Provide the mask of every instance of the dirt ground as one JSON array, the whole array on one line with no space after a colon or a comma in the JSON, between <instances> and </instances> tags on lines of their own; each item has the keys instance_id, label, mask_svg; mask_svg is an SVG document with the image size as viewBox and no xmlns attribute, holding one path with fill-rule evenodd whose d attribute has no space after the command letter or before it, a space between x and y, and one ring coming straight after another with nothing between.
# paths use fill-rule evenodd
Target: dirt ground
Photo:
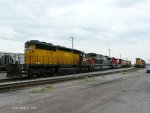
<instances>
[{"instance_id":1,"label":"dirt ground","mask_svg":"<svg viewBox=\"0 0 150 113\"><path fill-rule=\"evenodd\" d=\"M139 71L108 75L106 76L95 77L82 79L82 80L59 83L52 85L49 84L47 85L23 89L24 90L13 91L2 93L0 93L0 113L149 113L150 111L150 74L145 73L145 70L139 70Z\"/></svg>"},{"instance_id":2,"label":"dirt ground","mask_svg":"<svg viewBox=\"0 0 150 113\"><path fill-rule=\"evenodd\" d=\"M6 79L6 73L0 73L0 79Z\"/></svg>"}]
</instances>

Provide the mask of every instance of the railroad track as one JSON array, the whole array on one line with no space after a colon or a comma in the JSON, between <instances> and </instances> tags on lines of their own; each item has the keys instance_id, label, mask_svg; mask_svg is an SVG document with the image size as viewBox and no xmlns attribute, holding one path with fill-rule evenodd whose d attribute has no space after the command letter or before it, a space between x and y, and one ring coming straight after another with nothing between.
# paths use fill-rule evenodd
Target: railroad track
<instances>
[{"instance_id":1,"label":"railroad track","mask_svg":"<svg viewBox=\"0 0 150 113\"><path fill-rule=\"evenodd\" d=\"M49 78L44 78L32 80L25 80L13 82L1 83L0 84L0 92L2 91L6 91L20 89L20 88L32 86L44 84L51 84L59 82L69 81L73 80L82 79L86 77L91 77L96 76L107 75L116 73L125 72L135 69L136 68L131 68L129 69L122 69L118 70L120 69L114 71L112 70L105 72L95 72L85 73L70 75L66 76L62 76Z\"/></svg>"},{"instance_id":2,"label":"railroad track","mask_svg":"<svg viewBox=\"0 0 150 113\"><path fill-rule=\"evenodd\" d=\"M15 81L23 81L23 80L35 80L35 79L40 79L40 78L49 78L48 76L44 76L44 77L33 77L33 78L24 77L24 78L6 78L6 79L0 79L0 83L4 83L4 82L15 82ZM69 76L76 73L68 73L66 74L66 73L58 73L55 76L67 76L67 75ZM107 70L111 70L111 69L104 69L100 71L107 71ZM85 73L85 72L82 72L80 74ZM96 70L95 72L97 72ZM6 73L4 73L5 75ZM113 69L112 69L113 70ZM79 73L78 74L79 74ZM54 76L53 77L54 77Z\"/></svg>"},{"instance_id":3,"label":"railroad track","mask_svg":"<svg viewBox=\"0 0 150 113\"><path fill-rule=\"evenodd\" d=\"M8 82L15 81L15 79L0 79L0 83Z\"/></svg>"},{"instance_id":4,"label":"railroad track","mask_svg":"<svg viewBox=\"0 0 150 113\"><path fill-rule=\"evenodd\" d=\"M0 79L0 83L11 82L20 81L27 80L31 80L31 77L30 79L26 77L24 78L12 78Z\"/></svg>"},{"instance_id":5,"label":"railroad track","mask_svg":"<svg viewBox=\"0 0 150 113\"><path fill-rule=\"evenodd\" d=\"M6 73L6 71L0 71L0 73Z\"/></svg>"}]
</instances>

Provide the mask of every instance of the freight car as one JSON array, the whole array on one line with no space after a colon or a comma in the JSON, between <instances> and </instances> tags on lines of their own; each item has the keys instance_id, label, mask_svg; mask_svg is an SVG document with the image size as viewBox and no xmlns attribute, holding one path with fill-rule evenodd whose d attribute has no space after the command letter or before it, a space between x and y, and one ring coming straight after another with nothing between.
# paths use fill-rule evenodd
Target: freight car
<instances>
[{"instance_id":1,"label":"freight car","mask_svg":"<svg viewBox=\"0 0 150 113\"><path fill-rule=\"evenodd\" d=\"M20 53L12 53L0 52L0 69L1 71L5 71L5 65L10 64L16 64L14 63L23 64L24 62L24 55Z\"/></svg>"},{"instance_id":2,"label":"freight car","mask_svg":"<svg viewBox=\"0 0 150 113\"><path fill-rule=\"evenodd\" d=\"M145 68L146 67L146 63L143 59L139 58L136 58L136 60L135 67L138 68Z\"/></svg>"},{"instance_id":3,"label":"freight car","mask_svg":"<svg viewBox=\"0 0 150 113\"><path fill-rule=\"evenodd\" d=\"M86 54L85 52L79 50L67 48L66 47L58 46L54 45L50 43L42 42L35 40L30 40L32 41L27 41L25 44L25 51L24 58L25 63L21 65L15 64L10 64L6 65L7 75L7 77L12 78L18 78L26 76L29 77L38 76L42 76L46 75L53 76L54 74L61 73L69 73L67 72L75 73L83 71L94 71L103 69L108 68L106 69L111 69L120 65L118 59L116 64L115 58L111 58L107 56L105 56L98 54L94 53L90 53ZM121 59L120 62L121 64Z\"/></svg>"}]
</instances>

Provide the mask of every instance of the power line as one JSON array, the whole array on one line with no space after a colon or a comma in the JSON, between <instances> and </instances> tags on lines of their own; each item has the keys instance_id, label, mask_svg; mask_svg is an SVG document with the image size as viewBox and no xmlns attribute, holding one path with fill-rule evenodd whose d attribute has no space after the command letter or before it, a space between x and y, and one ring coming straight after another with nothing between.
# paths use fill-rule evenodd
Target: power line
<instances>
[{"instance_id":1,"label":"power line","mask_svg":"<svg viewBox=\"0 0 150 113\"><path fill-rule=\"evenodd\" d=\"M23 42L23 43L25 42L20 40L7 38L1 37L0 38L0 39L7 40L9 40L17 42Z\"/></svg>"}]
</instances>

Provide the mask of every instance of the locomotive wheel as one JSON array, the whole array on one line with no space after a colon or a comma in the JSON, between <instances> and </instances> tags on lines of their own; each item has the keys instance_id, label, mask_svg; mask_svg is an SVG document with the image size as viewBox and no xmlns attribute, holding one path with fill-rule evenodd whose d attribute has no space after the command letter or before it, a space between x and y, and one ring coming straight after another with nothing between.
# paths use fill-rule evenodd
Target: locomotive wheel
<instances>
[{"instance_id":1,"label":"locomotive wheel","mask_svg":"<svg viewBox=\"0 0 150 113\"><path fill-rule=\"evenodd\" d=\"M49 77L54 76L54 69L51 69L49 72L48 76L51 76Z\"/></svg>"},{"instance_id":2,"label":"locomotive wheel","mask_svg":"<svg viewBox=\"0 0 150 113\"><path fill-rule=\"evenodd\" d=\"M94 70L98 70L98 67L96 66L94 66Z\"/></svg>"},{"instance_id":3,"label":"locomotive wheel","mask_svg":"<svg viewBox=\"0 0 150 113\"><path fill-rule=\"evenodd\" d=\"M33 73L31 72L29 72L28 75L29 78L32 78L33 77Z\"/></svg>"},{"instance_id":4,"label":"locomotive wheel","mask_svg":"<svg viewBox=\"0 0 150 113\"><path fill-rule=\"evenodd\" d=\"M41 72L37 75L41 76L44 76L44 72L42 71L39 71Z\"/></svg>"},{"instance_id":5,"label":"locomotive wheel","mask_svg":"<svg viewBox=\"0 0 150 113\"><path fill-rule=\"evenodd\" d=\"M98 66L98 70L102 69L101 68L101 66Z\"/></svg>"},{"instance_id":6,"label":"locomotive wheel","mask_svg":"<svg viewBox=\"0 0 150 113\"><path fill-rule=\"evenodd\" d=\"M30 78L32 78L36 75L33 73L33 69L31 67L28 72L28 77Z\"/></svg>"}]
</instances>

